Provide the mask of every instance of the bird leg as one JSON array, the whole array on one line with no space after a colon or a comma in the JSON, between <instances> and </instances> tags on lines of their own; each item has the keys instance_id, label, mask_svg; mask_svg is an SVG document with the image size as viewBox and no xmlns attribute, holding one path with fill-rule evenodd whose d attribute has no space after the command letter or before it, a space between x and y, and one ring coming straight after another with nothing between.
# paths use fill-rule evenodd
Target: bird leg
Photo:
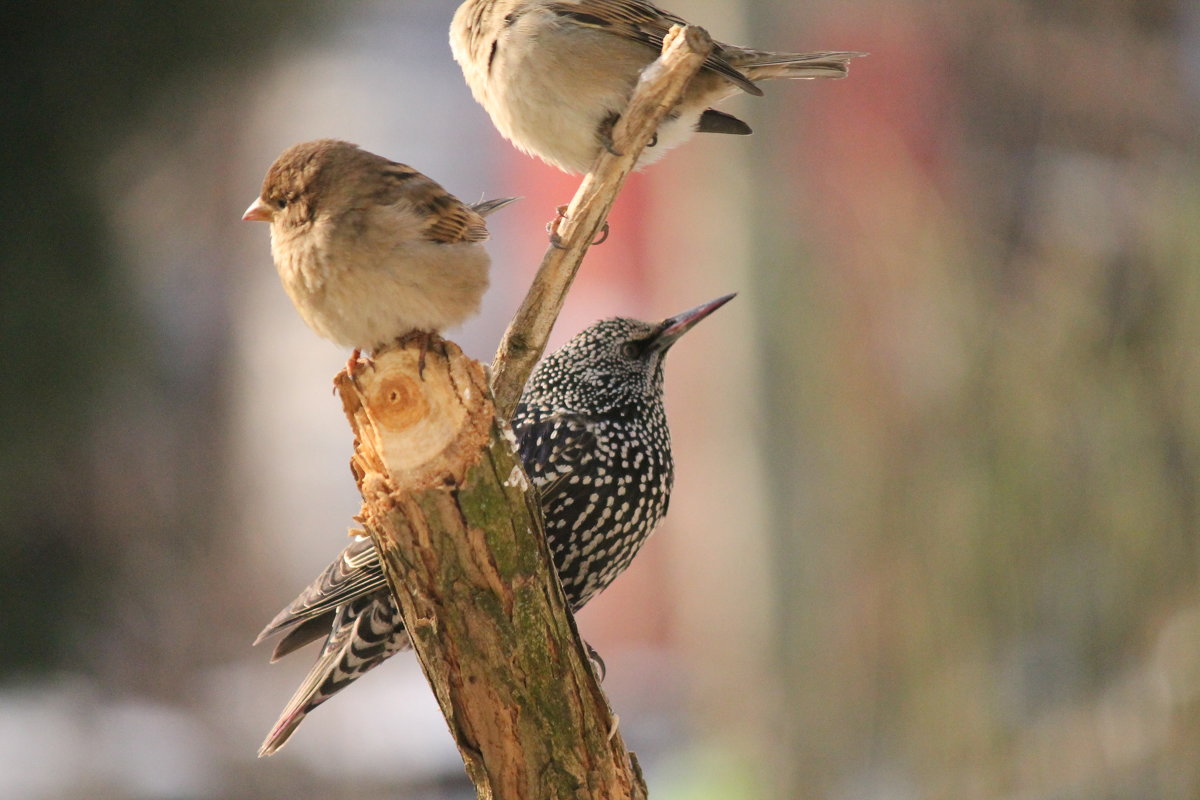
<instances>
[{"instance_id":1,"label":"bird leg","mask_svg":"<svg viewBox=\"0 0 1200 800\"><path fill-rule=\"evenodd\" d=\"M568 207L566 204L557 206L556 211L556 216L551 221L547 223L546 228L549 238L550 244L557 249L566 249L558 232L560 226L567 218L565 213Z\"/></svg>"},{"instance_id":2,"label":"bird leg","mask_svg":"<svg viewBox=\"0 0 1200 800\"><path fill-rule=\"evenodd\" d=\"M602 658L596 650L588 643L584 640L584 644L593 667L599 681L602 683L606 675L606 666ZM614 713L612 719L611 726L607 733L607 741L612 741L617 732L620 719L618 715Z\"/></svg>"},{"instance_id":3,"label":"bird leg","mask_svg":"<svg viewBox=\"0 0 1200 800\"><path fill-rule=\"evenodd\" d=\"M348 359L344 368L347 375L351 374L358 364L362 363L370 367L374 365L374 361L371 355L363 355L360 348L355 348Z\"/></svg>"},{"instance_id":4,"label":"bird leg","mask_svg":"<svg viewBox=\"0 0 1200 800\"><path fill-rule=\"evenodd\" d=\"M370 368L374 366L374 361L371 355L362 355L361 349L355 347L342 370L348 378L352 378L355 369L361 364ZM338 378L336 375L333 382L333 391L336 395L338 391Z\"/></svg>"},{"instance_id":5,"label":"bird leg","mask_svg":"<svg viewBox=\"0 0 1200 800\"><path fill-rule=\"evenodd\" d=\"M620 118L619 112L611 112L602 120L597 130L597 137L604 148L611 154L618 157L624 154L616 149L612 134L616 124Z\"/></svg>"},{"instance_id":6,"label":"bird leg","mask_svg":"<svg viewBox=\"0 0 1200 800\"><path fill-rule=\"evenodd\" d=\"M432 340L437 334L433 331L412 330L408 333L398 337L395 341L397 345L402 345L413 340L419 340L420 344L420 349L418 359L418 376L423 381L426 357L432 344Z\"/></svg>"},{"instance_id":7,"label":"bird leg","mask_svg":"<svg viewBox=\"0 0 1200 800\"><path fill-rule=\"evenodd\" d=\"M560 225L567 219L566 212L568 205L561 205L556 207L556 217L546 225L546 229L549 235L550 244L557 249L566 249L558 232ZM603 244L608 238L610 234L610 227L608 221L606 220L599 235L591 244L596 245Z\"/></svg>"},{"instance_id":8,"label":"bird leg","mask_svg":"<svg viewBox=\"0 0 1200 800\"><path fill-rule=\"evenodd\" d=\"M602 120L597 130L597 136L602 146L611 154L618 157L624 155L622 152L616 149L613 137L613 132L616 124L620 118L620 114L616 112L612 112ZM658 134L655 132L645 147L651 148L657 145L658 141Z\"/></svg>"},{"instance_id":9,"label":"bird leg","mask_svg":"<svg viewBox=\"0 0 1200 800\"><path fill-rule=\"evenodd\" d=\"M432 342L433 332L429 331L421 331L417 333L421 341L421 347L418 360L418 374L420 379L423 380L423 373L427 354Z\"/></svg>"}]
</instances>

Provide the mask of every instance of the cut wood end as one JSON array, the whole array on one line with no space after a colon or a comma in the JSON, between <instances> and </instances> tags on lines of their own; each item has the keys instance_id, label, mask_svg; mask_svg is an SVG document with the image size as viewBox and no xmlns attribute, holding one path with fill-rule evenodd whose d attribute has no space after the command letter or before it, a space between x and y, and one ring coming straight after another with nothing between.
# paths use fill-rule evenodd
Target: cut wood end
<instances>
[{"instance_id":1,"label":"cut wood end","mask_svg":"<svg viewBox=\"0 0 1200 800\"><path fill-rule=\"evenodd\" d=\"M395 488L407 491L446 485L448 477L453 484L461 483L470 467L477 463L488 440L494 409L487 388L486 372L481 364L465 356L457 345L434 337L424 355L424 365L421 369L422 342L414 338L375 353L372 364L357 364L348 378L351 388L337 382L348 410L354 405L344 388L357 397L368 429L359 431L360 437L367 434Z\"/></svg>"},{"instance_id":2,"label":"cut wood end","mask_svg":"<svg viewBox=\"0 0 1200 800\"><path fill-rule=\"evenodd\" d=\"M708 52L714 45L713 40L705 28L695 25L689 25L682 29L686 44L693 52L707 56Z\"/></svg>"},{"instance_id":3,"label":"cut wood end","mask_svg":"<svg viewBox=\"0 0 1200 800\"><path fill-rule=\"evenodd\" d=\"M683 54L677 51L686 50L706 58L714 43L710 35L702 26L675 24L663 38L662 58L666 59L679 57Z\"/></svg>"}]
</instances>

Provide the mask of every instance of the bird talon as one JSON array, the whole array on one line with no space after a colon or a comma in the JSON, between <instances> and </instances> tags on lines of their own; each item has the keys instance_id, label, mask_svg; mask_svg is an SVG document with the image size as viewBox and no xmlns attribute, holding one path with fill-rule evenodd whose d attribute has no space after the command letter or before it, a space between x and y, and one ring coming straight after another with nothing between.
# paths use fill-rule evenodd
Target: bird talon
<instances>
[{"instance_id":1,"label":"bird talon","mask_svg":"<svg viewBox=\"0 0 1200 800\"><path fill-rule=\"evenodd\" d=\"M568 205L561 205L556 208L556 217L545 226L549 236L549 243L556 249L567 249L558 231L562 223L568 219L566 212ZM603 244L608 239L610 232L609 222L605 221L600 233L591 245Z\"/></svg>"},{"instance_id":2,"label":"bird talon","mask_svg":"<svg viewBox=\"0 0 1200 800\"><path fill-rule=\"evenodd\" d=\"M420 380L424 381L424 370L426 361L426 357L432 342L433 332L420 332L418 335L421 341L421 346L418 361L418 375Z\"/></svg>"},{"instance_id":3,"label":"bird talon","mask_svg":"<svg viewBox=\"0 0 1200 800\"><path fill-rule=\"evenodd\" d=\"M602 682L606 676L606 666L604 661L597 651L590 644L585 641L584 643L588 656L589 660L593 665L593 667L599 681Z\"/></svg>"},{"instance_id":4,"label":"bird talon","mask_svg":"<svg viewBox=\"0 0 1200 800\"><path fill-rule=\"evenodd\" d=\"M549 234L549 241L552 246L557 249L566 249L558 230L562 223L567 219L566 212L568 206L564 204L556 207L556 215L546 226L547 233Z\"/></svg>"},{"instance_id":5,"label":"bird talon","mask_svg":"<svg viewBox=\"0 0 1200 800\"><path fill-rule=\"evenodd\" d=\"M616 124L620 118L620 114L616 112L612 112L601 122L597 132L597 135L601 144L607 152L615 156L619 157L624 155L624 153L616 149L614 140L612 135Z\"/></svg>"},{"instance_id":6,"label":"bird talon","mask_svg":"<svg viewBox=\"0 0 1200 800\"><path fill-rule=\"evenodd\" d=\"M355 372L360 366L368 368L374 367L374 359L370 356L363 356L360 348L355 348L348 359L342 371L346 374L347 378L353 378ZM337 380L335 377L334 386L334 391L337 392Z\"/></svg>"},{"instance_id":7,"label":"bird talon","mask_svg":"<svg viewBox=\"0 0 1200 800\"><path fill-rule=\"evenodd\" d=\"M592 242L592 246L600 245L607 241L610 234L610 228L609 224L606 220L597 238Z\"/></svg>"}]
</instances>

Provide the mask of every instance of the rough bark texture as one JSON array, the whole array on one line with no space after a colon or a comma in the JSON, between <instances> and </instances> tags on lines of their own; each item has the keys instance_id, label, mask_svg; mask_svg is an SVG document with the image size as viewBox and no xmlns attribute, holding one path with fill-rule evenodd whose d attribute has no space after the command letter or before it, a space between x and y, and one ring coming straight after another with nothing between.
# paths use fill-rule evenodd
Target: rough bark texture
<instances>
[{"instance_id":1,"label":"rough bark texture","mask_svg":"<svg viewBox=\"0 0 1200 800\"><path fill-rule=\"evenodd\" d=\"M559 238L546 252L532 286L504 336L493 363L492 387L500 417L510 418L529 374L543 353L551 331L587 249L598 236L620 189L664 117L672 110L714 45L704 28L675 26L666 36L661 57L644 70L631 101L612 131L613 148L619 155L603 150L589 173L585 177L557 231Z\"/></svg>"},{"instance_id":2,"label":"rough bark texture","mask_svg":"<svg viewBox=\"0 0 1200 800\"><path fill-rule=\"evenodd\" d=\"M352 466L364 500L360 521L372 536L412 636L414 648L441 707L479 797L500 800L567 798L643 798L647 794L636 763L615 731L615 719L596 680L554 574L541 526L540 511L515 455L511 436L496 418L483 366L465 357L455 344L434 341L419 375L420 343L412 342L377 354L373 365L361 361L335 381L356 439Z\"/></svg>"}]
</instances>

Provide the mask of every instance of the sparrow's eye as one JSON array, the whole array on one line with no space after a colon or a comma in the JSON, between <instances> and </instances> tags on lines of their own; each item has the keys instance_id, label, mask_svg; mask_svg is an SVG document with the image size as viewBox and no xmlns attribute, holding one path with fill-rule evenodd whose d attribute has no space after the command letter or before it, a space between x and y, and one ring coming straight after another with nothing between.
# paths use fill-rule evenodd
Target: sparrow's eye
<instances>
[{"instance_id":1,"label":"sparrow's eye","mask_svg":"<svg viewBox=\"0 0 1200 800\"><path fill-rule=\"evenodd\" d=\"M288 204L287 198L280 198L276 200L276 204L279 209L284 209Z\"/></svg>"},{"instance_id":2,"label":"sparrow's eye","mask_svg":"<svg viewBox=\"0 0 1200 800\"><path fill-rule=\"evenodd\" d=\"M621 345L620 351L622 356L628 358L637 358L640 353L640 349L636 343L632 342L627 342Z\"/></svg>"}]
</instances>

